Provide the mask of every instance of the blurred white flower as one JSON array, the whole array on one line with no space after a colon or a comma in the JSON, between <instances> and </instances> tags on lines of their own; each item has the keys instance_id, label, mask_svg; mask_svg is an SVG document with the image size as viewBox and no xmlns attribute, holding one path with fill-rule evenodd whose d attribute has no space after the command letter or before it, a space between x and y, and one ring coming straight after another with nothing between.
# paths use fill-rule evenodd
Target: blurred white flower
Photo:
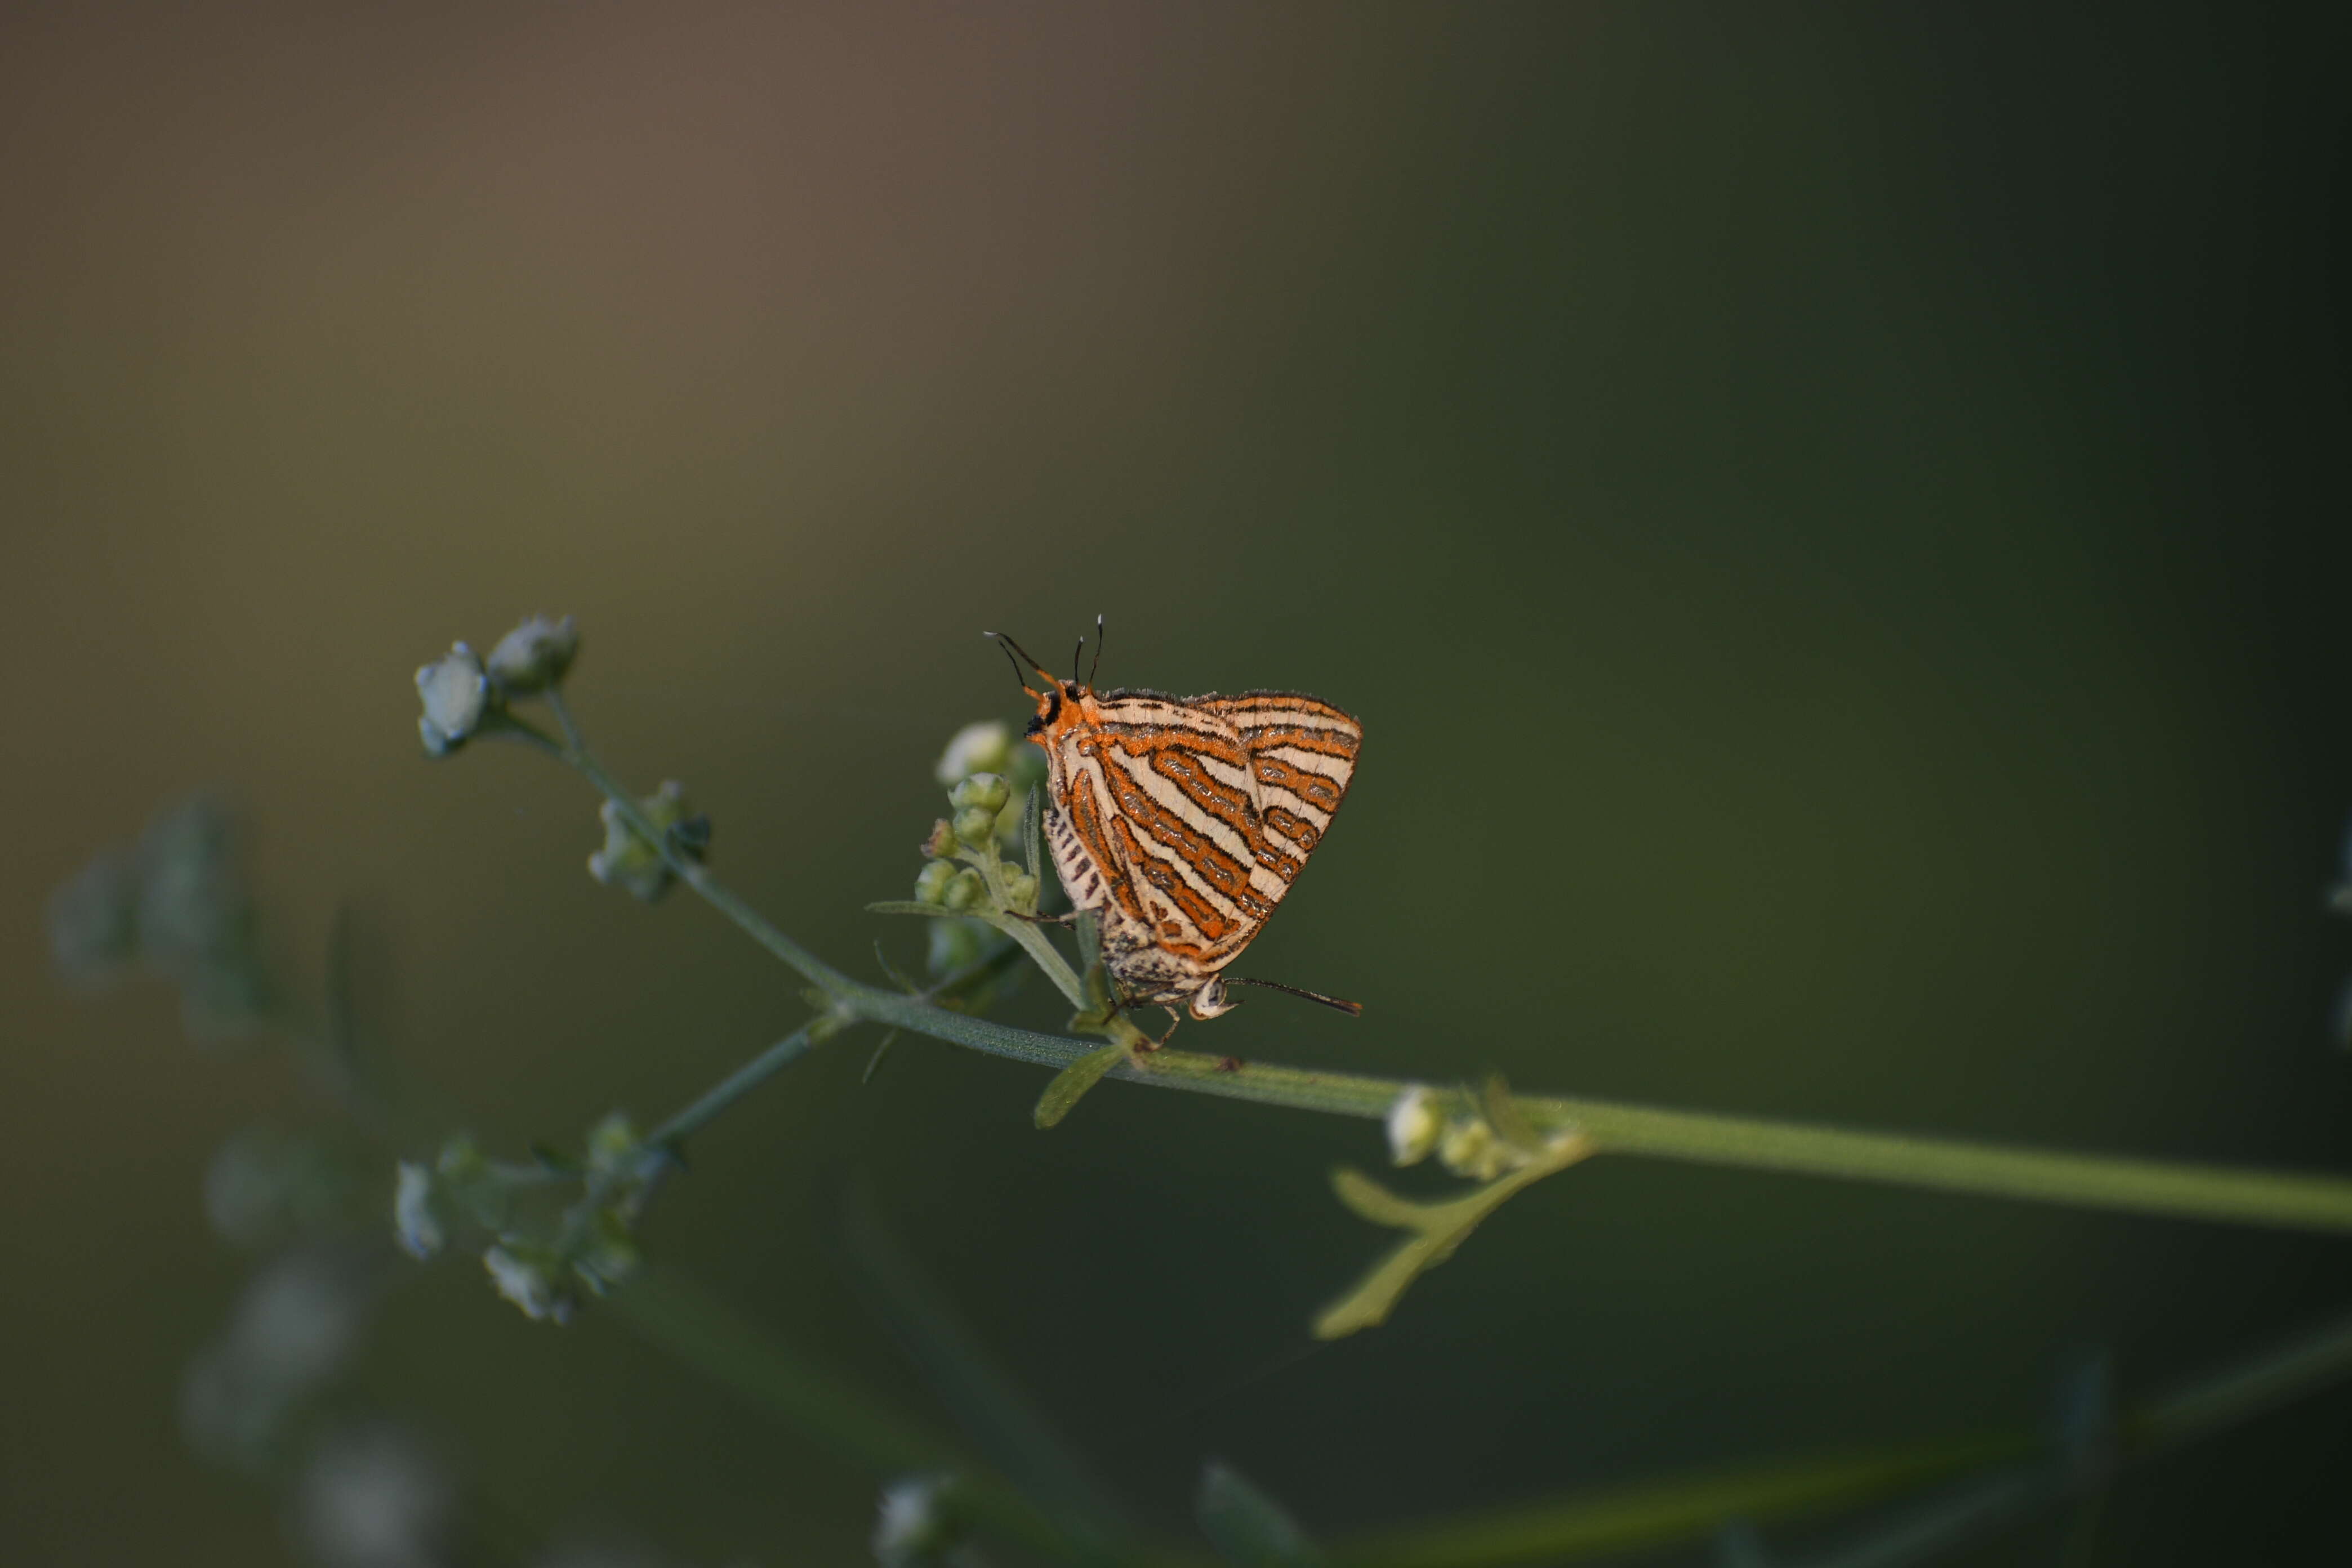
<instances>
[{"instance_id":1,"label":"blurred white flower","mask_svg":"<svg viewBox=\"0 0 2352 1568\"><path fill-rule=\"evenodd\" d=\"M433 756L444 755L463 742L474 731L487 709L490 690L482 662L464 642L455 644L450 654L417 670L415 680L423 708L419 721L420 737L426 752Z\"/></svg>"},{"instance_id":2,"label":"blurred white flower","mask_svg":"<svg viewBox=\"0 0 2352 1568\"><path fill-rule=\"evenodd\" d=\"M365 1270L351 1255L323 1247L288 1253L257 1272L243 1293L224 1333L193 1360L183 1381L180 1415L190 1446L217 1461L252 1469L263 1466L287 1418L304 1400L343 1368L357 1344L375 1296Z\"/></svg>"},{"instance_id":3,"label":"blurred white flower","mask_svg":"<svg viewBox=\"0 0 2352 1568\"><path fill-rule=\"evenodd\" d=\"M1434 1096L1427 1085L1407 1085L1391 1104L1386 1118L1386 1129L1394 1163L1399 1166L1412 1165L1425 1158L1436 1147L1442 1126L1436 1111Z\"/></svg>"},{"instance_id":4,"label":"blurred white flower","mask_svg":"<svg viewBox=\"0 0 2352 1568\"><path fill-rule=\"evenodd\" d=\"M295 1501L295 1524L303 1544L327 1568L437 1568L452 1561L447 1543L455 1511L455 1490L446 1472L412 1437L387 1426L340 1433L319 1446L301 1479Z\"/></svg>"},{"instance_id":5,"label":"blurred white flower","mask_svg":"<svg viewBox=\"0 0 2352 1568\"><path fill-rule=\"evenodd\" d=\"M578 649L579 638L574 618L567 615L558 623L540 615L530 616L503 637L492 650L486 666L488 676L509 694L520 695L537 691L561 681Z\"/></svg>"},{"instance_id":6,"label":"blurred white flower","mask_svg":"<svg viewBox=\"0 0 2352 1568\"><path fill-rule=\"evenodd\" d=\"M434 1182L431 1171L422 1164L404 1161L398 1163L394 1210L396 1237L404 1251L420 1261L428 1259L440 1251L446 1241L445 1232L434 1207Z\"/></svg>"},{"instance_id":7,"label":"blurred white flower","mask_svg":"<svg viewBox=\"0 0 2352 1568\"><path fill-rule=\"evenodd\" d=\"M500 1295L511 1302L533 1321L551 1321L559 1324L568 1323L574 1307L570 1295L559 1291L544 1268L500 1245L493 1245L483 1253L483 1262Z\"/></svg>"},{"instance_id":8,"label":"blurred white flower","mask_svg":"<svg viewBox=\"0 0 2352 1568\"><path fill-rule=\"evenodd\" d=\"M939 1508L940 1479L933 1477L908 1477L890 1483L881 1493L878 1517L872 1541L873 1551L883 1568L919 1568L934 1561L950 1541L950 1531Z\"/></svg>"},{"instance_id":9,"label":"blurred white flower","mask_svg":"<svg viewBox=\"0 0 2352 1568\"><path fill-rule=\"evenodd\" d=\"M940 784L951 787L975 773L1004 773L1011 767L1014 741L1010 728L1001 721L988 721L968 724L954 734L935 767L935 775Z\"/></svg>"},{"instance_id":10,"label":"blurred white flower","mask_svg":"<svg viewBox=\"0 0 2352 1568\"><path fill-rule=\"evenodd\" d=\"M589 858L588 869L597 881L624 888L641 900L651 902L667 889L674 874L660 847L639 834L614 802L608 800L599 810L606 833L605 846ZM709 837L709 818L690 812L678 782L664 781L656 793L637 803L650 825L687 858L699 861Z\"/></svg>"},{"instance_id":11,"label":"blurred white flower","mask_svg":"<svg viewBox=\"0 0 2352 1568\"><path fill-rule=\"evenodd\" d=\"M244 1363L271 1382L289 1387L311 1386L338 1372L357 1340L370 1304L371 1291L350 1261L338 1254L321 1251L292 1253L263 1271L248 1287L233 1320L227 1342Z\"/></svg>"}]
</instances>

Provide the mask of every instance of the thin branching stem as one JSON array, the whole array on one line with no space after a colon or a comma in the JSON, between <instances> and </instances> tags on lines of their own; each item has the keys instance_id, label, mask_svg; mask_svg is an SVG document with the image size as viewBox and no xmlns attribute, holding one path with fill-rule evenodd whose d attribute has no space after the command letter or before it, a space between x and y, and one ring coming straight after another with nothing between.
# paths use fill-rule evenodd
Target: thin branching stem
<instances>
[{"instance_id":1,"label":"thin branching stem","mask_svg":"<svg viewBox=\"0 0 2352 1568\"><path fill-rule=\"evenodd\" d=\"M650 820L637 801L612 777L585 745L560 692L551 688L544 695L568 738L557 753L603 794L630 827L660 853L674 874L762 947L828 994L839 995L862 988L771 924L766 919L709 875L705 866L680 852L665 831Z\"/></svg>"},{"instance_id":2,"label":"thin branching stem","mask_svg":"<svg viewBox=\"0 0 2352 1568\"><path fill-rule=\"evenodd\" d=\"M1654 1108L1580 1098L1520 1095L1515 1100L1530 1123L1548 1132L1580 1128L1604 1153L1636 1154L2103 1209L2329 1232L2352 1232L2352 1181L2342 1177L2059 1152ZM562 743L507 716L505 724L564 761L603 794L629 826L656 847L680 879L764 948L828 994L835 1017L883 1024L1001 1057L1060 1070L1097 1047L1086 1040L1013 1027L853 981L783 934L669 840L581 741L559 694L548 695L568 740ZM1359 1118L1381 1118L1410 1085L1407 1080L1252 1062L1236 1068L1228 1058L1173 1049L1134 1054L1108 1075L1126 1081ZM1002 927L1032 955L1066 996L1083 1007L1084 986L1041 930L1007 919ZM1475 1098L1464 1089L1444 1108L1475 1113Z\"/></svg>"},{"instance_id":3,"label":"thin branching stem","mask_svg":"<svg viewBox=\"0 0 2352 1568\"><path fill-rule=\"evenodd\" d=\"M1601 1489L1559 1500L1384 1530L1339 1543L1328 1555L1342 1568L1483 1568L1618 1554L1705 1537L1727 1517L1785 1520L1850 1508L1975 1472L1862 1542L1811 1563L1811 1568L1859 1568L1912 1562L2111 1480L2115 1465L2072 1465L2043 1438L2015 1431L1912 1449L1817 1458ZM2120 1462L2134 1465L2182 1444L2221 1432L2352 1375L2352 1320L2344 1318L2218 1368L2175 1392L2126 1409L2116 1422Z\"/></svg>"},{"instance_id":4,"label":"thin branching stem","mask_svg":"<svg viewBox=\"0 0 2352 1568\"><path fill-rule=\"evenodd\" d=\"M646 1144L656 1149L672 1150L751 1091L803 1055L814 1042L814 1026L806 1025L768 1047L646 1135Z\"/></svg>"}]
</instances>

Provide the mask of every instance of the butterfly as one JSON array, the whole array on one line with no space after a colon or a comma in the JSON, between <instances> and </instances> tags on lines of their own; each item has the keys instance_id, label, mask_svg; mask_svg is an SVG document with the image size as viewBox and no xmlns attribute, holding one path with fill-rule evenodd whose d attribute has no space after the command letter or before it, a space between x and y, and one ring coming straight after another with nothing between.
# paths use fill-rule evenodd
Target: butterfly
<instances>
[{"instance_id":1,"label":"butterfly","mask_svg":"<svg viewBox=\"0 0 2352 1568\"><path fill-rule=\"evenodd\" d=\"M1272 691L1179 698L1147 689L1095 690L1102 647L1098 617L1095 665L1085 683L1055 679L1007 637L1000 641L1045 682L1041 691L1014 671L1038 709L1024 732L1048 757L1044 835L1073 908L1098 917L1102 959L1121 1008L1151 1004L1205 1021L1236 1006L1229 984L1266 985L1356 1015L1360 1004L1223 973L1264 928L1328 829L1349 786L1363 731L1357 720L1331 704L1305 694Z\"/></svg>"}]
</instances>

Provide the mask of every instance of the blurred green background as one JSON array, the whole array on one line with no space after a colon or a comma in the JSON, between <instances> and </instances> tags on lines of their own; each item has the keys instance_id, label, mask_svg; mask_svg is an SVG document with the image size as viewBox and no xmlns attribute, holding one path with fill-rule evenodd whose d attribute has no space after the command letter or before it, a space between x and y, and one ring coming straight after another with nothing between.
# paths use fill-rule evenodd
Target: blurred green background
<instances>
[{"instance_id":1,"label":"blurred green background","mask_svg":"<svg viewBox=\"0 0 2352 1568\"><path fill-rule=\"evenodd\" d=\"M1008 629L1053 661L1103 612L1106 684L1312 689L1365 718L1366 758L1345 818L1252 957L1253 972L1366 1000L1360 1022L1265 996L1190 1042L1244 1056L1867 1125L2312 1168L2352 1164L2352 1063L2327 1038L2352 931L2323 911L2352 790L2347 680L2347 18L2342 9L1710 6L742 6L11 11L0 28L0 684L12 734L0 949L15 1024L1 1059L0 1557L9 1562L294 1562L278 1500L192 1457L174 1415L183 1368L224 1324L252 1262L207 1231L198 1186L236 1128L322 1114L278 1058L192 1049L160 985L86 1000L46 973L42 901L86 857L198 786L239 807L274 956L311 976L339 904L358 913L361 1026L416 1105L509 1152L620 1108L658 1118L801 1018L800 984L688 899L646 910L583 875L599 836L589 793L520 751L419 759L413 668L540 608L582 618L574 707L610 763L642 786L676 775L717 819L716 867L779 923L853 972L918 958L920 932L857 911L910 886L948 733L1021 709L982 628ZM1517 1199L1381 1328L1260 1376L1387 1239L1338 1209L1324 1171L1381 1158L1371 1126L1109 1086L1051 1136L1027 1125L1040 1073L913 1040L864 1089L865 1035L803 1064L713 1128L646 1239L844 1374L932 1410L843 1268L842 1195L864 1185L901 1240L1139 1513L1174 1531L1213 1453L1335 1532L1677 1468L2035 1420L2066 1355L2105 1345L2126 1389L2147 1389L2352 1303L2352 1247L2329 1240L1628 1161L1599 1163ZM873 1484L656 1357L593 1311L564 1331L523 1321L463 1258L401 1274L355 1376L532 1540L634 1538L685 1563L865 1562ZM2097 1562L2308 1562L2340 1539L2352 1393L2340 1389L2127 1479L2108 1509ZM2050 1559L2058 1531L2037 1526L1976 1560ZM1059 1024L1037 985L1006 1016Z\"/></svg>"}]
</instances>

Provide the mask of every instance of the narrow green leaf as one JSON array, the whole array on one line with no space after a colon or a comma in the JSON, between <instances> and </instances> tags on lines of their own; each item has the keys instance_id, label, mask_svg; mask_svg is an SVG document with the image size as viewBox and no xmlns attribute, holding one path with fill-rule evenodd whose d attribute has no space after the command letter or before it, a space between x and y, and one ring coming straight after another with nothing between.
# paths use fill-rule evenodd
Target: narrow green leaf
<instances>
[{"instance_id":1,"label":"narrow green leaf","mask_svg":"<svg viewBox=\"0 0 2352 1568\"><path fill-rule=\"evenodd\" d=\"M866 912L898 915L911 915L936 918L974 917L976 911L952 910L941 905L928 904L911 900L880 900L865 905Z\"/></svg>"},{"instance_id":2,"label":"narrow green leaf","mask_svg":"<svg viewBox=\"0 0 2352 1568\"><path fill-rule=\"evenodd\" d=\"M1076 931L1080 973L1089 975L1101 967L1100 926L1098 916L1091 910L1076 910Z\"/></svg>"},{"instance_id":3,"label":"narrow green leaf","mask_svg":"<svg viewBox=\"0 0 2352 1568\"><path fill-rule=\"evenodd\" d=\"M1032 787L1028 794L1023 822L1024 854L1027 873L1043 889L1041 859L1042 821L1044 786L1042 783Z\"/></svg>"},{"instance_id":4,"label":"narrow green leaf","mask_svg":"<svg viewBox=\"0 0 2352 1568\"><path fill-rule=\"evenodd\" d=\"M1238 1568L1308 1568L1324 1561L1289 1514L1276 1501L1220 1459L1205 1465L1195 1504L1195 1519L1223 1558Z\"/></svg>"},{"instance_id":5,"label":"narrow green leaf","mask_svg":"<svg viewBox=\"0 0 2352 1568\"><path fill-rule=\"evenodd\" d=\"M1311 1331L1318 1339L1336 1339L1384 1321L1413 1279L1449 1258L1477 1226L1512 1195L1536 1181L1588 1157L1595 1149L1590 1141L1579 1138L1462 1197L1444 1204L1418 1205L1398 1198L1359 1173L1343 1170L1334 1173L1334 1189L1352 1211L1377 1223L1412 1227L1416 1233L1399 1245L1350 1291L1316 1318Z\"/></svg>"},{"instance_id":6,"label":"narrow green leaf","mask_svg":"<svg viewBox=\"0 0 2352 1568\"><path fill-rule=\"evenodd\" d=\"M1414 1279L1440 1260L1431 1237L1423 1233L1402 1242L1348 1293L1315 1318L1310 1330L1317 1340L1335 1340L1384 1322Z\"/></svg>"},{"instance_id":7,"label":"narrow green leaf","mask_svg":"<svg viewBox=\"0 0 2352 1568\"><path fill-rule=\"evenodd\" d=\"M1335 1194L1350 1211L1371 1223L1404 1228L1420 1228L1423 1224L1428 1206L1399 1197L1362 1173L1351 1167L1339 1167L1333 1170L1331 1179Z\"/></svg>"},{"instance_id":8,"label":"narrow green leaf","mask_svg":"<svg viewBox=\"0 0 2352 1568\"><path fill-rule=\"evenodd\" d=\"M861 1085L870 1083L887 1054L899 1037L900 1031L894 1028L887 1031L874 1051L861 1077Z\"/></svg>"},{"instance_id":9,"label":"narrow green leaf","mask_svg":"<svg viewBox=\"0 0 2352 1568\"><path fill-rule=\"evenodd\" d=\"M904 994L910 995L919 994L920 988L900 973L885 954L880 940L877 939L873 945L877 964L886 977Z\"/></svg>"},{"instance_id":10,"label":"narrow green leaf","mask_svg":"<svg viewBox=\"0 0 2352 1568\"><path fill-rule=\"evenodd\" d=\"M1093 1049L1055 1076L1041 1095L1033 1113L1034 1125L1042 1130L1055 1126L1090 1089L1128 1056L1126 1045L1117 1042Z\"/></svg>"}]
</instances>

